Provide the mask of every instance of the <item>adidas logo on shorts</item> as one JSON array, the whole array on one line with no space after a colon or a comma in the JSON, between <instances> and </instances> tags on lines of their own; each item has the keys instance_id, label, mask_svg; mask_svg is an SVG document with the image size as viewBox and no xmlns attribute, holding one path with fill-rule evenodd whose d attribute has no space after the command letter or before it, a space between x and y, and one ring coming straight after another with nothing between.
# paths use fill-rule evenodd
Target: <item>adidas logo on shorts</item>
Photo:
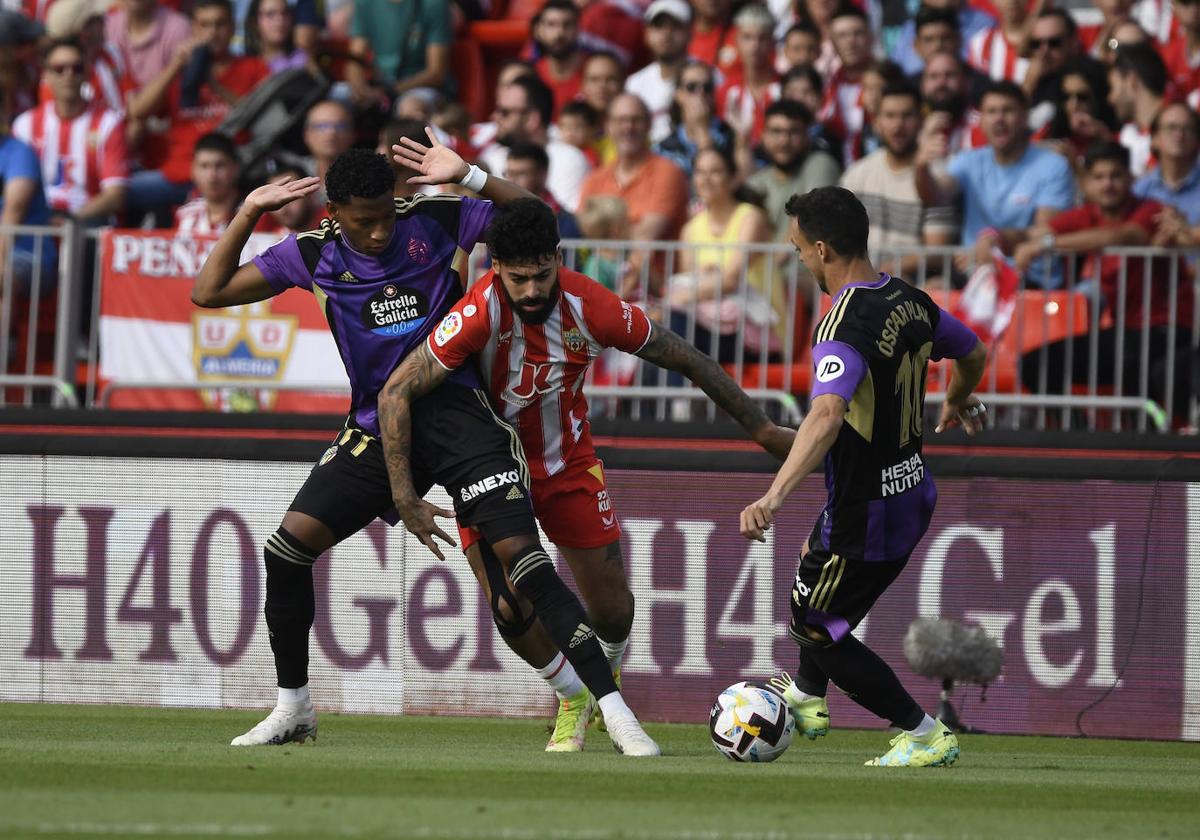
<instances>
[{"instance_id":1,"label":"adidas logo on shorts","mask_svg":"<svg viewBox=\"0 0 1200 840\"><path fill-rule=\"evenodd\" d=\"M508 492L505 498L506 501L516 501L524 498L523 494L518 486L513 486Z\"/></svg>"},{"instance_id":2,"label":"adidas logo on shorts","mask_svg":"<svg viewBox=\"0 0 1200 840\"><path fill-rule=\"evenodd\" d=\"M581 623L577 628L572 637L569 643L569 647L573 649L588 639L594 637L594 631L586 625Z\"/></svg>"}]
</instances>

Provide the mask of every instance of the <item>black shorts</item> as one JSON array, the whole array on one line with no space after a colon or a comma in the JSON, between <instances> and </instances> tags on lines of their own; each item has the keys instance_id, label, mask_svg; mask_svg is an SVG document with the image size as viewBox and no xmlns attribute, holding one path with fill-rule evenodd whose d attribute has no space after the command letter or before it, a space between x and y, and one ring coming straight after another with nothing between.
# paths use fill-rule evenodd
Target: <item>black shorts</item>
<instances>
[{"instance_id":1,"label":"black shorts","mask_svg":"<svg viewBox=\"0 0 1200 840\"><path fill-rule=\"evenodd\" d=\"M908 561L908 555L896 561L870 562L832 553L827 549L811 548L800 560L791 594L791 617L788 633L801 645L826 645L838 642L860 623L878 599L903 570Z\"/></svg>"},{"instance_id":2,"label":"black shorts","mask_svg":"<svg viewBox=\"0 0 1200 840\"><path fill-rule=\"evenodd\" d=\"M529 494L529 471L515 430L496 415L483 392L447 382L413 404L411 461L417 493L423 497L434 484L443 486L451 497L458 521L479 529L490 543L519 534L538 534ZM348 425L321 457L288 509L309 515L328 526L339 542L379 517L394 525L400 520L394 506L381 440Z\"/></svg>"}]
</instances>

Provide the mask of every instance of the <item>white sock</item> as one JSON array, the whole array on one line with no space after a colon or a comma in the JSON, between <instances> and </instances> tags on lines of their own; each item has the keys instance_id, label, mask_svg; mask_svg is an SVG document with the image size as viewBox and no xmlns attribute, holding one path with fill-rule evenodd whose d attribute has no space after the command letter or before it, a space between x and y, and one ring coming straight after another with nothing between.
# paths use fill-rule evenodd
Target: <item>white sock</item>
<instances>
[{"instance_id":1,"label":"white sock","mask_svg":"<svg viewBox=\"0 0 1200 840\"><path fill-rule=\"evenodd\" d=\"M538 673L556 693L560 699L564 699L575 696L581 693L584 687L576 671L564 655L560 652L543 668L537 669Z\"/></svg>"},{"instance_id":2,"label":"white sock","mask_svg":"<svg viewBox=\"0 0 1200 840\"><path fill-rule=\"evenodd\" d=\"M801 690L794 684L787 690L788 699L797 698L796 702L801 702L819 697L816 695L811 695Z\"/></svg>"},{"instance_id":3,"label":"white sock","mask_svg":"<svg viewBox=\"0 0 1200 840\"><path fill-rule=\"evenodd\" d=\"M936 721L926 713L919 726L911 730L906 730L907 734L916 738L922 738L933 732L936 726Z\"/></svg>"},{"instance_id":4,"label":"white sock","mask_svg":"<svg viewBox=\"0 0 1200 840\"><path fill-rule=\"evenodd\" d=\"M598 702L606 724L611 728L618 720L634 718L632 711L628 707L619 691L614 691L600 698Z\"/></svg>"},{"instance_id":5,"label":"white sock","mask_svg":"<svg viewBox=\"0 0 1200 840\"><path fill-rule=\"evenodd\" d=\"M300 707L309 705L311 703L307 684L301 687L295 689L278 687L278 698L277 705L287 707Z\"/></svg>"},{"instance_id":6,"label":"white sock","mask_svg":"<svg viewBox=\"0 0 1200 840\"><path fill-rule=\"evenodd\" d=\"M629 638L627 635L623 640L616 642L609 642L602 639L597 635L600 646L611 667L614 671L622 665L623 658L629 643Z\"/></svg>"}]
</instances>

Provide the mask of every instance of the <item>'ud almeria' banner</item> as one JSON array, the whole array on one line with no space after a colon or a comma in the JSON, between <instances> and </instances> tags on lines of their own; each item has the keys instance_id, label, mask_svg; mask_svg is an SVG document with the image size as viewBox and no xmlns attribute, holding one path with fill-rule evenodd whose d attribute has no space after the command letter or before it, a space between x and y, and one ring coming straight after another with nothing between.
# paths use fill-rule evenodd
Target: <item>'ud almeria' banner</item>
<instances>
[{"instance_id":1,"label":"'ud almeria' banner","mask_svg":"<svg viewBox=\"0 0 1200 840\"><path fill-rule=\"evenodd\" d=\"M297 288L261 303L216 310L199 309L189 299L195 277L217 240L213 237L182 235L160 231L106 230L101 235L100 378L106 382L134 382L184 386L214 380L245 382L245 387L204 390L117 390L109 403L111 407L243 411L269 409L340 413L348 408L348 380L321 309L312 295ZM276 235L253 234L242 255L243 264L279 239ZM273 383L313 387L313 391L282 391L260 386Z\"/></svg>"},{"instance_id":2,"label":"'ud almeria' banner","mask_svg":"<svg viewBox=\"0 0 1200 840\"><path fill-rule=\"evenodd\" d=\"M262 613L262 545L311 467L299 463L0 455L0 639L0 701L110 702L207 707L267 707L274 701L273 671ZM907 569L858 630L930 709L936 706L939 686L906 668L900 640L915 616L947 616L985 627L1004 647L1004 674L986 692L964 685L955 694L963 720L986 731L1200 740L1200 484L943 478L938 515ZM795 667L796 649L785 631L797 551L821 502L822 482L814 476L791 499L766 544L748 543L738 534L738 511L764 491L769 475L610 471L610 497L622 518L624 558L638 607L624 675L629 703L649 720L704 721L716 692L733 682ZM376 522L317 563L312 689L318 706L328 711L549 716L554 704L543 684L503 646L465 560L455 553L442 564L404 532ZM834 726L879 726L878 722L842 695L830 694Z\"/></svg>"}]
</instances>

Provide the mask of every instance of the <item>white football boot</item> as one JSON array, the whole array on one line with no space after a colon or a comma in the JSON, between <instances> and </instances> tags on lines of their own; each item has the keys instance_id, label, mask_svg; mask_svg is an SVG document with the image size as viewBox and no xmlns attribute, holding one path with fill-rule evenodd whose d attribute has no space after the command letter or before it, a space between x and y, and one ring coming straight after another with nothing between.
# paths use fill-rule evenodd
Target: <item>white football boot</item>
<instances>
[{"instance_id":1,"label":"white football boot","mask_svg":"<svg viewBox=\"0 0 1200 840\"><path fill-rule=\"evenodd\" d=\"M608 723L608 734L616 750L624 755L631 756L661 756L661 751L658 745L644 731L635 717L630 716Z\"/></svg>"},{"instance_id":2,"label":"white football boot","mask_svg":"<svg viewBox=\"0 0 1200 840\"><path fill-rule=\"evenodd\" d=\"M311 702L302 706L294 707L276 706L268 716L246 733L231 740L231 746L281 745L293 742L303 743L307 739L317 740L317 716Z\"/></svg>"}]
</instances>

